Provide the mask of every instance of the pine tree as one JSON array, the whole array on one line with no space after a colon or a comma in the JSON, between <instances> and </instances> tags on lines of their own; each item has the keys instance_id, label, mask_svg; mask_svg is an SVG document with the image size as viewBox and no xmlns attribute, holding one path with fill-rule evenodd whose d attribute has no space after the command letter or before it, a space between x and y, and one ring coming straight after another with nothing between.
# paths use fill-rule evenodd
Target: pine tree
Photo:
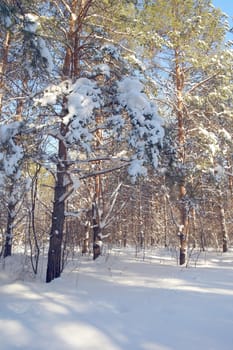
<instances>
[{"instance_id":1,"label":"pine tree","mask_svg":"<svg viewBox=\"0 0 233 350\"><path fill-rule=\"evenodd\" d=\"M146 163L150 162L155 168L158 163L158 146L161 142L163 135L163 129L154 105L145 94L143 85L136 76L131 76L130 65L121 56L119 49L113 45L110 34L102 29L100 34L100 23L96 23L97 2L93 1L76 2L78 1L66 2L61 1L60 5L63 11L58 12L54 9L54 17L52 21L57 30L57 37L62 38L65 32L69 42L64 45L64 41L56 41L60 56L56 57L60 65L60 78L55 85L51 85L45 90L42 98L38 99L38 108L45 108L50 115L51 129L46 131L57 141L58 152L54 158L56 162L54 198L48 257L47 274L46 281L49 282L53 279L59 277L62 269L61 259L64 240L65 206L66 200L77 187L79 180L94 178L94 192L92 210L92 223L94 227L94 243L101 238L103 223L101 199L101 175L129 166L129 174L135 181L138 175L146 174ZM59 18L64 13L66 17Z\"/></svg>"},{"instance_id":2,"label":"pine tree","mask_svg":"<svg viewBox=\"0 0 233 350\"><path fill-rule=\"evenodd\" d=\"M171 171L176 174L175 180L178 186L180 219L178 226L178 232L180 243L180 265L186 264L186 259L192 203L191 197L194 175L193 169L197 169L198 163L190 151L196 135L192 135L191 130L197 127L192 106L188 101L193 100L196 91L200 97L201 92L211 91L212 87L211 83L222 73L220 66L216 66L213 61L214 56L220 58L222 53L224 36L227 29L226 20L223 14L212 6L210 0L190 0L186 1L174 0L165 1L159 0L155 1L147 1L141 14L141 23L150 34L148 42L141 36L142 43L153 59L151 74L159 85L159 97L164 101L171 119L176 120L175 125L176 132L174 145L176 154L173 158Z\"/></svg>"}]
</instances>

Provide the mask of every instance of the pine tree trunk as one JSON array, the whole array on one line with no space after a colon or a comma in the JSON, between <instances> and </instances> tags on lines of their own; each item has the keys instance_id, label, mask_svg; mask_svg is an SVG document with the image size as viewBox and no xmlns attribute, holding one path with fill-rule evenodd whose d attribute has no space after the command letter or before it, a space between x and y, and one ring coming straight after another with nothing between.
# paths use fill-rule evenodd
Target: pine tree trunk
<instances>
[{"instance_id":1,"label":"pine tree trunk","mask_svg":"<svg viewBox=\"0 0 233 350\"><path fill-rule=\"evenodd\" d=\"M8 53L10 45L11 37L10 31L7 31L6 34L5 39L3 43L1 55L0 68L0 114L2 110L3 97L4 83L4 76L7 65L8 57Z\"/></svg>"},{"instance_id":2,"label":"pine tree trunk","mask_svg":"<svg viewBox=\"0 0 233 350\"><path fill-rule=\"evenodd\" d=\"M68 168L67 161L67 150L65 142L59 140L58 158L59 162L57 166L56 181L56 186L54 192L54 200L52 218L52 223L49 246L46 282L48 282L60 276L62 268L62 254L63 232L65 217L65 199L67 192L67 172ZM87 15L88 11L92 4L93 0L86 0L80 1L76 0L72 0L70 6L71 9L69 23L69 28L67 32L67 46L63 64L63 79L77 79L80 75L80 51L82 46L80 43L80 39L82 31L82 24ZM60 131L61 136L65 137L68 130L66 125L61 122ZM66 107L66 101L64 100L63 110L60 117L62 118L67 114Z\"/></svg>"},{"instance_id":3,"label":"pine tree trunk","mask_svg":"<svg viewBox=\"0 0 233 350\"><path fill-rule=\"evenodd\" d=\"M184 77L184 73L179 62L179 51L175 49L175 71L176 93L176 110L178 130L179 159L181 166L179 184L180 215L181 219L180 232L179 236L180 240L180 257L179 261L180 265L184 265L186 262L187 251L188 237L188 226L189 228L188 214L186 204L187 191L186 190L186 178L184 169L185 161L185 133L184 118L185 112L183 101Z\"/></svg>"},{"instance_id":4,"label":"pine tree trunk","mask_svg":"<svg viewBox=\"0 0 233 350\"><path fill-rule=\"evenodd\" d=\"M86 229L85 236L83 240L82 247L82 254L87 254L89 251L89 228L87 224Z\"/></svg>"},{"instance_id":5,"label":"pine tree trunk","mask_svg":"<svg viewBox=\"0 0 233 350\"><path fill-rule=\"evenodd\" d=\"M93 234L93 260L97 259L101 254L101 243L102 245L101 237L100 235L101 231L98 218L98 209L96 203L93 203L92 208L92 216Z\"/></svg>"},{"instance_id":6,"label":"pine tree trunk","mask_svg":"<svg viewBox=\"0 0 233 350\"><path fill-rule=\"evenodd\" d=\"M180 195L181 205L180 209L181 215L181 223L179 235L180 241L180 251L179 264L183 266L186 262L187 256L188 238L189 228L189 224L188 211L185 202L185 197L186 191L184 186L180 185Z\"/></svg>"},{"instance_id":7,"label":"pine tree trunk","mask_svg":"<svg viewBox=\"0 0 233 350\"><path fill-rule=\"evenodd\" d=\"M168 245L168 225L167 208L167 198L165 194L163 197L164 200L163 211L164 216L163 214L164 226L163 224L164 228L164 247L166 248Z\"/></svg>"},{"instance_id":8,"label":"pine tree trunk","mask_svg":"<svg viewBox=\"0 0 233 350\"><path fill-rule=\"evenodd\" d=\"M3 253L4 258L11 256L12 252L12 248L13 230L13 225L15 217L15 204L12 202L11 201L8 205L7 225L6 229L5 238L4 251L4 255Z\"/></svg>"},{"instance_id":9,"label":"pine tree trunk","mask_svg":"<svg viewBox=\"0 0 233 350\"><path fill-rule=\"evenodd\" d=\"M94 181L94 197L92 207L92 213L93 235L93 260L97 259L101 254L102 243L101 232L101 216L104 208L103 207L102 179L100 175L96 175ZM96 130L95 135L95 144L96 148L98 148L102 145L103 136L101 128ZM97 161L95 166L97 171L101 170L101 161ZM102 120L102 115L97 115L96 120L97 124L101 124Z\"/></svg>"},{"instance_id":10,"label":"pine tree trunk","mask_svg":"<svg viewBox=\"0 0 233 350\"><path fill-rule=\"evenodd\" d=\"M63 237L64 217L65 219L64 212L64 201L60 201L60 198L64 195L65 191L65 187L61 183L62 177L63 179L63 174L59 174L59 179L55 188L55 198L53 207L52 222L52 226L50 236L49 247L48 258L47 269L46 282L50 282L55 278L60 277L61 271L61 267L62 245Z\"/></svg>"},{"instance_id":11,"label":"pine tree trunk","mask_svg":"<svg viewBox=\"0 0 233 350\"><path fill-rule=\"evenodd\" d=\"M57 176L55 189L54 192L54 199L52 217L52 225L50 235L49 248L48 255L47 270L46 281L47 283L60 276L62 268L61 259L62 261L62 254L63 232L65 217L65 196L67 187L66 184L66 178L67 166L66 162L67 156L67 152L66 147L63 141L59 141L59 145L58 156L59 162L57 165L57 171L56 176ZM61 124L61 135L65 136L64 135L66 126L63 124Z\"/></svg>"},{"instance_id":12,"label":"pine tree trunk","mask_svg":"<svg viewBox=\"0 0 233 350\"><path fill-rule=\"evenodd\" d=\"M221 204L220 209L220 219L221 223L222 237L222 249L223 253L228 251L228 234L226 224L225 215L225 211L223 206Z\"/></svg>"}]
</instances>

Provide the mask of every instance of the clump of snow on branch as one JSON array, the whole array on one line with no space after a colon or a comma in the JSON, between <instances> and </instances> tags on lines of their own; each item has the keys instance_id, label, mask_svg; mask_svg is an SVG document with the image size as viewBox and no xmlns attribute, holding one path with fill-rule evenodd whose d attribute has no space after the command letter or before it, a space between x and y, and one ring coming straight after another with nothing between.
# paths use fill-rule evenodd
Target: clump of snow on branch
<instances>
[{"instance_id":1,"label":"clump of snow on branch","mask_svg":"<svg viewBox=\"0 0 233 350\"><path fill-rule=\"evenodd\" d=\"M223 166L219 164L218 165L217 163L215 167L210 169L210 172L213 177L215 180L215 181L219 182L224 179L225 175L225 170Z\"/></svg>"},{"instance_id":2,"label":"clump of snow on branch","mask_svg":"<svg viewBox=\"0 0 233 350\"><path fill-rule=\"evenodd\" d=\"M17 134L18 134L21 123L19 122L13 122L5 125L1 125L0 128L0 143L3 144L13 139L11 138L13 137Z\"/></svg>"},{"instance_id":3,"label":"clump of snow on branch","mask_svg":"<svg viewBox=\"0 0 233 350\"><path fill-rule=\"evenodd\" d=\"M113 84L107 87L101 80L96 80L92 78L83 77L78 79L73 83L69 80L65 81L60 84L50 86L45 90L44 95L41 99L36 101L43 106L52 105L56 108L60 104L63 110L67 110L67 114L62 117L62 122L67 126L67 130L64 136L62 136L69 147L74 144L89 154L92 150L93 135L93 131L100 127L97 116L100 115L104 116L101 127L111 131L115 138L116 142L123 142L127 141L131 151L131 159L127 159L130 163L129 170L129 174L134 182L138 176L146 175L146 163L150 163L155 169L158 165L159 147L161 147L164 134L163 124L161 118L159 118L154 104L144 92L144 85L137 79L133 77L125 77L120 81L113 81ZM101 74L106 77L111 72L106 64L99 66ZM124 128L126 121L132 126L128 128ZM114 107L109 109L109 104Z\"/></svg>"},{"instance_id":4,"label":"clump of snow on branch","mask_svg":"<svg viewBox=\"0 0 233 350\"><path fill-rule=\"evenodd\" d=\"M71 88L72 84L71 81L67 80L57 85L51 85L46 88L43 93L43 95L41 98L37 99L35 99L35 103L38 104L40 104L42 107L51 106L55 105L58 101L59 97L64 96L66 96L71 93Z\"/></svg>"},{"instance_id":5,"label":"clump of snow on branch","mask_svg":"<svg viewBox=\"0 0 233 350\"><path fill-rule=\"evenodd\" d=\"M124 128L125 124L125 122L121 114L116 114L112 115L108 118L107 124L118 141L121 141L122 137L122 129Z\"/></svg>"},{"instance_id":6,"label":"clump of snow on branch","mask_svg":"<svg viewBox=\"0 0 233 350\"><path fill-rule=\"evenodd\" d=\"M31 33L36 33L37 30L39 26L39 17L33 14L29 13L28 13L26 14L25 15L25 21L24 30Z\"/></svg>"},{"instance_id":7,"label":"clump of snow on branch","mask_svg":"<svg viewBox=\"0 0 233 350\"><path fill-rule=\"evenodd\" d=\"M143 159L139 159L135 158L137 159L132 159L132 160L128 169L128 172L134 182L135 180L138 176L146 176L147 174L147 168L142 164L144 164L144 160Z\"/></svg>"},{"instance_id":8,"label":"clump of snow on branch","mask_svg":"<svg viewBox=\"0 0 233 350\"><path fill-rule=\"evenodd\" d=\"M85 123L93 114L93 110L100 107L100 98L101 92L96 83L86 78L79 78L71 87L71 92L67 98L67 107L69 112L62 121L67 125L73 117L76 116Z\"/></svg>"},{"instance_id":9,"label":"clump of snow on branch","mask_svg":"<svg viewBox=\"0 0 233 350\"><path fill-rule=\"evenodd\" d=\"M228 133L224 128L222 129L220 129L220 134L222 134L225 140L231 142L232 140L232 138L230 134L229 135L229 131Z\"/></svg>"},{"instance_id":10,"label":"clump of snow on branch","mask_svg":"<svg viewBox=\"0 0 233 350\"><path fill-rule=\"evenodd\" d=\"M89 129L95 118L95 110L101 108L101 91L98 87L95 81L85 78L80 78L71 86L71 93L67 97L67 105L68 113L63 119L64 124L69 124L69 130L66 135L66 141L69 145L75 142L79 144L86 152L90 153L91 149L90 144L93 138L92 134Z\"/></svg>"},{"instance_id":11,"label":"clump of snow on branch","mask_svg":"<svg viewBox=\"0 0 233 350\"><path fill-rule=\"evenodd\" d=\"M46 68L46 70L50 73L51 73L54 67L54 66L51 54L48 48L44 39L40 36L36 35L38 30L40 26L39 17L33 14L29 13L25 15L25 21L24 30L29 33L31 33L32 38L31 39L35 47L39 52L41 56L44 61Z\"/></svg>"},{"instance_id":12,"label":"clump of snow on branch","mask_svg":"<svg viewBox=\"0 0 233 350\"><path fill-rule=\"evenodd\" d=\"M120 58L119 50L113 45L111 44L106 44L101 47L101 51L105 54L109 55L114 59L119 60Z\"/></svg>"},{"instance_id":13,"label":"clump of snow on branch","mask_svg":"<svg viewBox=\"0 0 233 350\"><path fill-rule=\"evenodd\" d=\"M108 78L110 78L111 72L110 73L110 68L108 64L102 63L103 64L96 65L94 68L94 72L95 74L99 74L103 75Z\"/></svg>"},{"instance_id":14,"label":"clump of snow on branch","mask_svg":"<svg viewBox=\"0 0 233 350\"><path fill-rule=\"evenodd\" d=\"M37 46L40 52L41 56L45 59L46 63L46 70L51 73L54 67L54 66L53 62L52 57L48 48L46 45L45 41L41 37L39 38L38 39L38 44Z\"/></svg>"},{"instance_id":15,"label":"clump of snow on branch","mask_svg":"<svg viewBox=\"0 0 233 350\"><path fill-rule=\"evenodd\" d=\"M136 155L133 156L131 164L129 168L129 173L133 180L135 180L137 176L146 175L145 163L149 161L155 169L158 165L158 146L161 146L164 135L164 130L162 126L162 120L158 117L155 105L148 98L144 91L144 86L137 78L131 77L124 77L118 84L118 93L117 97L119 102L127 111L131 119L132 129L129 138L129 144L136 151Z\"/></svg>"},{"instance_id":16,"label":"clump of snow on branch","mask_svg":"<svg viewBox=\"0 0 233 350\"><path fill-rule=\"evenodd\" d=\"M211 157L215 156L216 154L220 149L219 142L217 137L213 132L209 132L209 131L201 127L199 127L199 129L200 133L204 136L206 141L207 141L207 148L210 153Z\"/></svg>"},{"instance_id":17,"label":"clump of snow on branch","mask_svg":"<svg viewBox=\"0 0 233 350\"><path fill-rule=\"evenodd\" d=\"M15 143L14 138L17 134L19 134L22 123L18 122L13 122L6 125L0 125L0 147L1 151L0 152L0 183L4 185L5 178L14 175L20 176L19 167L20 162L24 156L22 147Z\"/></svg>"}]
</instances>

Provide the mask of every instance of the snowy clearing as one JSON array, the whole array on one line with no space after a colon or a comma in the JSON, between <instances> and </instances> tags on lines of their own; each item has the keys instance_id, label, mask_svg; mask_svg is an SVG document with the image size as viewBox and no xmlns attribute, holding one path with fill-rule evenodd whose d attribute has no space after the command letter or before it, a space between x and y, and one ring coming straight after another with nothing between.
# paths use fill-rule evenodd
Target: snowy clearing
<instances>
[{"instance_id":1,"label":"snowy clearing","mask_svg":"<svg viewBox=\"0 0 233 350\"><path fill-rule=\"evenodd\" d=\"M82 257L72 261L67 267L62 277L48 284L43 283L42 271L36 280L29 278L24 256L17 256L7 259L5 263L1 262L0 271L0 310L1 350L25 349L78 350L188 350L233 350L233 253L202 253L197 262L193 258L188 268L177 266L176 257L170 253L155 249L151 254L147 253L144 260L142 256L135 258L134 251L114 250L94 262L88 257Z\"/></svg>"}]
</instances>

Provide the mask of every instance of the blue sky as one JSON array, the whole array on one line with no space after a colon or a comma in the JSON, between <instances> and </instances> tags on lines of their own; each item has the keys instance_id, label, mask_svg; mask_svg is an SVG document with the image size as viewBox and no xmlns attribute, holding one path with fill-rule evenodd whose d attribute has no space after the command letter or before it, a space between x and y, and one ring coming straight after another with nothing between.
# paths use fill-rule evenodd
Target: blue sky
<instances>
[{"instance_id":1,"label":"blue sky","mask_svg":"<svg viewBox=\"0 0 233 350\"><path fill-rule=\"evenodd\" d=\"M233 0L212 0L213 5L216 7L222 8L220 9L231 17L233 17Z\"/></svg>"},{"instance_id":2,"label":"blue sky","mask_svg":"<svg viewBox=\"0 0 233 350\"><path fill-rule=\"evenodd\" d=\"M229 16L229 19L230 27L233 27L233 0L212 0L213 5L216 7L218 7L225 13ZM226 40L233 40L233 35L230 33L228 33L226 37Z\"/></svg>"},{"instance_id":3,"label":"blue sky","mask_svg":"<svg viewBox=\"0 0 233 350\"><path fill-rule=\"evenodd\" d=\"M233 17L233 1L231 0L212 0L213 5L216 7L220 7L222 11L227 13L229 16Z\"/></svg>"}]
</instances>

